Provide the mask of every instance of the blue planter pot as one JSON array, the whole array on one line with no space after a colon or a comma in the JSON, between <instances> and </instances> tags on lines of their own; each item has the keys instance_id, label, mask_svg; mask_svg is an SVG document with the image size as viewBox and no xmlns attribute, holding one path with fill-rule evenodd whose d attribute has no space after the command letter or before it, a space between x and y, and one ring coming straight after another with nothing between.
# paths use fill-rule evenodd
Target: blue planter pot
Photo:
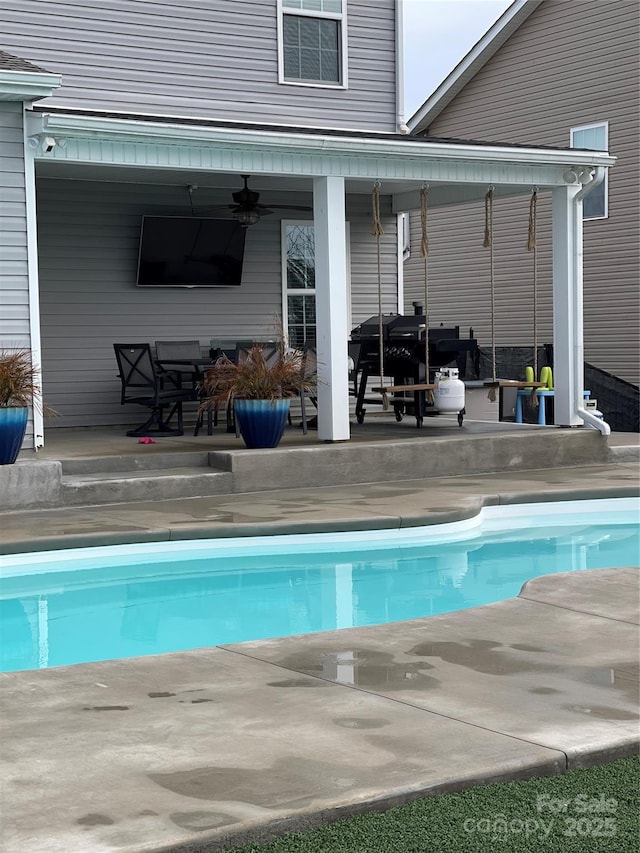
<instances>
[{"instance_id":1,"label":"blue planter pot","mask_svg":"<svg viewBox=\"0 0 640 853\"><path fill-rule=\"evenodd\" d=\"M236 399L234 405L236 418L239 430L248 448L272 448L278 445L283 434L288 418L290 403L290 399L266 400L250 400Z\"/></svg>"},{"instance_id":2,"label":"blue planter pot","mask_svg":"<svg viewBox=\"0 0 640 853\"><path fill-rule=\"evenodd\" d=\"M28 407L12 408L0 407L0 465L13 464L16 460L22 445L28 420Z\"/></svg>"}]
</instances>

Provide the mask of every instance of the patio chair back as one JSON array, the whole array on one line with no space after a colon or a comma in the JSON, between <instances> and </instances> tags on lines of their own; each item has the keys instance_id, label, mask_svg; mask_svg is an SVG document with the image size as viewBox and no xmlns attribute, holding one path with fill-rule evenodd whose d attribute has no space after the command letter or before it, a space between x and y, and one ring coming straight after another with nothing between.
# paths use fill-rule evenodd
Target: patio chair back
<instances>
[{"instance_id":1,"label":"patio chair back","mask_svg":"<svg viewBox=\"0 0 640 853\"><path fill-rule=\"evenodd\" d=\"M277 361L280 355L280 345L276 342L264 342L242 341L236 343L236 351L235 360L237 364L241 364L246 361L253 347L258 346L262 349L267 365L270 367Z\"/></svg>"},{"instance_id":2,"label":"patio chair back","mask_svg":"<svg viewBox=\"0 0 640 853\"><path fill-rule=\"evenodd\" d=\"M121 381L121 403L126 403L134 398L138 400L146 389L148 396L155 397L159 387L159 381L152 357L151 348L148 343L132 344L113 344L119 372L119 377ZM135 389L134 394L129 394L129 389Z\"/></svg>"},{"instance_id":3,"label":"patio chair back","mask_svg":"<svg viewBox=\"0 0 640 853\"><path fill-rule=\"evenodd\" d=\"M156 355L157 359L163 361L169 361L173 358L180 360L187 359L200 359L202 356L201 348L199 340L189 340L187 341L155 341Z\"/></svg>"}]
</instances>

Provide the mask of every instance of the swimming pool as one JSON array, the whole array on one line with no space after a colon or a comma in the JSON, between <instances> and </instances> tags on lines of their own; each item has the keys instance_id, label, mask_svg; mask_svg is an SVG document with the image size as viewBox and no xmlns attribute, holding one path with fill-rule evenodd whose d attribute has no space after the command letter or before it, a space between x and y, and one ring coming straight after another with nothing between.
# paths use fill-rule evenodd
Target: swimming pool
<instances>
[{"instance_id":1,"label":"swimming pool","mask_svg":"<svg viewBox=\"0 0 640 853\"><path fill-rule=\"evenodd\" d=\"M640 501L634 497L601 501L581 501L484 508L480 514L464 521L428 527L343 533L152 543L3 556L0 592L0 671L12 671L168 652L279 636L391 622L459 610L516 596L527 579L556 572L639 565L640 545Z\"/></svg>"}]
</instances>

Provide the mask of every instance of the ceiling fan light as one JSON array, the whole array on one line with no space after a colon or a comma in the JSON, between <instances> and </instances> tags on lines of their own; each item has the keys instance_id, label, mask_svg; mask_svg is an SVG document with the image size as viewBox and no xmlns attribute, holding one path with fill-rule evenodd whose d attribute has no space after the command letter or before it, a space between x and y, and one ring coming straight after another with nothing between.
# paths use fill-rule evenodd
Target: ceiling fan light
<instances>
[{"instance_id":1,"label":"ceiling fan light","mask_svg":"<svg viewBox=\"0 0 640 853\"><path fill-rule=\"evenodd\" d=\"M257 223L260 217L260 215L258 211L254 209L242 209L234 212L234 218L239 222L242 227L248 227Z\"/></svg>"}]
</instances>

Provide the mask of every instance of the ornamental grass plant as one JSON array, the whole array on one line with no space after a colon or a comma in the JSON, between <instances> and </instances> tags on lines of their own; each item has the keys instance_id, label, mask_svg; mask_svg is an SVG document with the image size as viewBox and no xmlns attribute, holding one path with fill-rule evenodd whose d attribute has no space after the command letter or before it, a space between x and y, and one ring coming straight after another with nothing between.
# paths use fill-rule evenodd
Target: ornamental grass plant
<instances>
[{"instance_id":1,"label":"ornamental grass plant","mask_svg":"<svg viewBox=\"0 0 640 853\"><path fill-rule=\"evenodd\" d=\"M309 392L315 387L317 379L314 371L308 370L306 353L300 350L287 349L281 344L277 345L275 352L269 353L261 344L254 344L248 351L244 359L235 362L225 356L221 356L212 367L205 372L201 408L205 410L229 404L235 399L256 400L275 400L295 397L302 392Z\"/></svg>"},{"instance_id":2,"label":"ornamental grass plant","mask_svg":"<svg viewBox=\"0 0 640 853\"><path fill-rule=\"evenodd\" d=\"M0 408L20 408L32 405L37 405L41 393L38 368L34 365L31 350L27 348L0 349Z\"/></svg>"}]
</instances>

